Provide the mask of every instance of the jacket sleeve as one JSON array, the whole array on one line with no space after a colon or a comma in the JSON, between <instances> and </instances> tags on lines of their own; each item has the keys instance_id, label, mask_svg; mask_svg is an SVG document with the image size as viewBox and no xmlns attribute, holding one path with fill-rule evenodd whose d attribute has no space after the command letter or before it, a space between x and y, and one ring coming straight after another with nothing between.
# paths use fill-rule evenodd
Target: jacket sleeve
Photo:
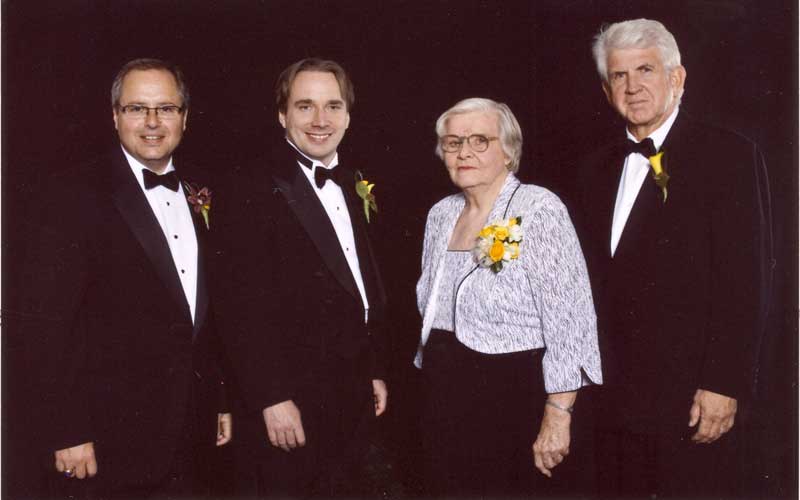
<instances>
[{"instance_id":1,"label":"jacket sleeve","mask_svg":"<svg viewBox=\"0 0 800 500\"><path fill-rule=\"evenodd\" d=\"M757 349L759 304L761 298L759 264L759 240L761 227L769 222L762 217L764 211L759 198L757 172L763 168L762 157L757 147L747 141L745 147L727 148L731 153L725 161L719 162L725 165L725 173L708 180L715 187L710 222L711 261L710 282L711 288L702 371L700 375L700 388L737 398L745 396L753 375L755 356L751 355Z\"/></svg>"},{"instance_id":2,"label":"jacket sleeve","mask_svg":"<svg viewBox=\"0 0 800 500\"><path fill-rule=\"evenodd\" d=\"M539 315L546 349L543 359L543 368L546 392L553 393L577 390L584 385L602 383L602 378L596 326L596 317L586 267L579 243L566 209L554 195L546 199L541 207L532 215L530 221L523 220L524 234L522 253Z\"/></svg>"},{"instance_id":3,"label":"jacket sleeve","mask_svg":"<svg viewBox=\"0 0 800 500\"><path fill-rule=\"evenodd\" d=\"M254 244L253 231L270 231L268 220L273 206L267 199L267 204L256 203L257 195L252 192L253 183L246 174L235 170L228 182L221 183L215 194L212 228L209 239L211 279L216 327L230 364L232 379L227 382L249 411L260 411L264 408L295 397L295 388L285 356L281 348L280 336L291 320L281 313L278 303L274 298L275 290L280 290L289 283L291 272L272 262L266 265L264 259L273 257L258 244Z\"/></svg>"},{"instance_id":4,"label":"jacket sleeve","mask_svg":"<svg viewBox=\"0 0 800 500\"><path fill-rule=\"evenodd\" d=\"M64 189L45 188L39 202L35 206L39 208L33 218L20 280L18 309L11 314L10 334L19 336L26 364L26 390L38 400L30 415L37 439L45 449L53 451L92 441L93 436L88 409L88 395L81 382L86 379L86 337L81 314L83 300L90 278L87 253L88 241L80 208L82 200L69 205L63 198ZM81 193L72 191L71 196L82 197Z\"/></svg>"}]
</instances>

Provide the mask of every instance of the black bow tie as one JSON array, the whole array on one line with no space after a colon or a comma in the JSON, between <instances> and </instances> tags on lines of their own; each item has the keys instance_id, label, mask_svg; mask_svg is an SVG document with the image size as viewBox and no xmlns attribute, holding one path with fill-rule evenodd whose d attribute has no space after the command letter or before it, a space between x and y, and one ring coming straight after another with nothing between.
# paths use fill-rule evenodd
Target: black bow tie
<instances>
[{"instance_id":1,"label":"black bow tie","mask_svg":"<svg viewBox=\"0 0 800 500\"><path fill-rule=\"evenodd\" d=\"M626 153L629 154L634 153L638 153L642 154L646 158L648 158L655 155L657 152L652 139L648 137L638 143L635 142L630 139L627 139L626 146Z\"/></svg>"},{"instance_id":2,"label":"black bow tie","mask_svg":"<svg viewBox=\"0 0 800 500\"><path fill-rule=\"evenodd\" d=\"M175 171L171 171L162 175L157 174L148 169L143 169L143 177L145 189L149 190L159 185L176 192L178 191L179 181Z\"/></svg>"},{"instance_id":3,"label":"black bow tie","mask_svg":"<svg viewBox=\"0 0 800 500\"><path fill-rule=\"evenodd\" d=\"M319 189L322 189L325 184L329 179L338 185L340 185L339 173L341 170L338 166L330 169L325 168L318 166L314 172L314 177L315 183Z\"/></svg>"}]
</instances>

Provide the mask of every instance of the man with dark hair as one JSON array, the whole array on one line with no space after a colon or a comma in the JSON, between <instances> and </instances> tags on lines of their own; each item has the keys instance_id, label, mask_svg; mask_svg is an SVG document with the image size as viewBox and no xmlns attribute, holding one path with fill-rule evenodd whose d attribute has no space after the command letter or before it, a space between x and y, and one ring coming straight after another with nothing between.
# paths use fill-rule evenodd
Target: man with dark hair
<instances>
[{"instance_id":1,"label":"man with dark hair","mask_svg":"<svg viewBox=\"0 0 800 500\"><path fill-rule=\"evenodd\" d=\"M743 136L694 121L680 106L686 75L674 37L657 21L639 19L609 25L596 36L593 50L605 97L626 123L626 137L589 156L580 167L576 223L583 244L596 298L605 381L597 409L597 468L604 498L650 497L713 498L735 493L737 474L732 468L740 425L736 425L742 402L751 391L758 346L759 320L763 316L760 266L764 257L768 210L760 192L766 173L758 147Z\"/></svg>"},{"instance_id":2,"label":"man with dark hair","mask_svg":"<svg viewBox=\"0 0 800 500\"><path fill-rule=\"evenodd\" d=\"M366 453L369 435L375 419L385 411L387 402L382 324L385 296L367 234L368 222L375 223L375 202L369 183L357 172L341 164L337 149L349 125L353 99L353 87L341 66L332 61L304 59L288 67L280 76L276 88L279 122L285 130L285 139L249 169L235 169L231 187L218 206L216 285L220 295L217 320L242 395L237 414L238 485L242 495L272 497L359 495L359 471Z\"/></svg>"},{"instance_id":3,"label":"man with dark hair","mask_svg":"<svg viewBox=\"0 0 800 500\"><path fill-rule=\"evenodd\" d=\"M172 157L187 126L188 94L181 72L174 65L155 59L138 59L125 64L112 85L112 113L120 143L102 160L55 176L42 192L41 210L27 256L20 328L30 362L29 389L42 398L31 418L36 424L35 443L52 458L53 496L72 495L102 498L146 498L162 495L183 497L202 493L199 462L215 447L230 440L231 415L220 413L222 381L217 365L208 318L209 304L203 246L208 220L203 217L210 204L205 192L178 180Z\"/></svg>"}]
</instances>

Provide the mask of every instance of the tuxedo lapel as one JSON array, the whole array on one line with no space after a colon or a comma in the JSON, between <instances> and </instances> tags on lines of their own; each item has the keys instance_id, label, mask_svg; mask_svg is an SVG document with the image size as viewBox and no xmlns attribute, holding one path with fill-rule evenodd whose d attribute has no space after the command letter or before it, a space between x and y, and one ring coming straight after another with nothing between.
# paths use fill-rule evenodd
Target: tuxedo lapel
<instances>
[{"instance_id":1,"label":"tuxedo lapel","mask_svg":"<svg viewBox=\"0 0 800 500\"><path fill-rule=\"evenodd\" d=\"M195 339L203 325L207 314L209 298L207 286L207 279L205 266L206 258L206 243L207 237L206 233L208 229L201 214L195 212L190 205L190 210L196 237L198 253L197 259L197 280L195 316L193 335Z\"/></svg>"},{"instance_id":2,"label":"tuxedo lapel","mask_svg":"<svg viewBox=\"0 0 800 500\"><path fill-rule=\"evenodd\" d=\"M152 211L146 198L129 167L121 151L112 156L112 198L114 204L147 255L161 281L167 289L169 295L187 318L192 317L165 237Z\"/></svg>"},{"instance_id":3,"label":"tuxedo lapel","mask_svg":"<svg viewBox=\"0 0 800 500\"><path fill-rule=\"evenodd\" d=\"M363 208L363 201L355 192L355 174L349 170L345 170L345 174L341 176L344 180L341 187L346 201L356 244L356 249L365 290L371 310L386 301L385 292L377 270L374 255L368 235L367 223Z\"/></svg>"},{"instance_id":4,"label":"tuxedo lapel","mask_svg":"<svg viewBox=\"0 0 800 500\"><path fill-rule=\"evenodd\" d=\"M280 165L273 177L277 186L286 199L288 204L319 252L324 262L344 288L352 295L360 301L360 294L340 245L333 226L316 194L294 159L288 157L283 160L284 165Z\"/></svg>"},{"instance_id":5,"label":"tuxedo lapel","mask_svg":"<svg viewBox=\"0 0 800 500\"><path fill-rule=\"evenodd\" d=\"M614 144L608 154L607 160L602 163L603 175L593 183L592 189L598 189L598 202L593 207L601 207L601 228L603 255L607 258L611 258L610 243L617 195L622 176L625 157L624 143L620 142ZM625 232L623 229L623 238Z\"/></svg>"},{"instance_id":6,"label":"tuxedo lapel","mask_svg":"<svg viewBox=\"0 0 800 500\"><path fill-rule=\"evenodd\" d=\"M615 255L615 259L622 259L627 258L629 253L633 255L638 255L643 247L642 239L649 240L648 235L651 229L658 226L658 216L663 204L663 196L651 177L649 172L638 193L620 238Z\"/></svg>"}]
</instances>

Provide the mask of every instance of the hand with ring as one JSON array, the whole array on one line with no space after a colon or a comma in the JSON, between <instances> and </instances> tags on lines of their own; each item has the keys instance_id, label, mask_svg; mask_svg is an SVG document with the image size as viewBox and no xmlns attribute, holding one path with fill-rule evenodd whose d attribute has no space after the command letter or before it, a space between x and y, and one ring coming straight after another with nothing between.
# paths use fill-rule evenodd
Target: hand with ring
<instances>
[{"instance_id":1,"label":"hand with ring","mask_svg":"<svg viewBox=\"0 0 800 500\"><path fill-rule=\"evenodd\" d=\"M61 473L67 478L73 478L82 479L95 476L98 469L92 441L77 446L60 450L54 452L55 466L56 470Z\"/></svg>"}]
</instances>

